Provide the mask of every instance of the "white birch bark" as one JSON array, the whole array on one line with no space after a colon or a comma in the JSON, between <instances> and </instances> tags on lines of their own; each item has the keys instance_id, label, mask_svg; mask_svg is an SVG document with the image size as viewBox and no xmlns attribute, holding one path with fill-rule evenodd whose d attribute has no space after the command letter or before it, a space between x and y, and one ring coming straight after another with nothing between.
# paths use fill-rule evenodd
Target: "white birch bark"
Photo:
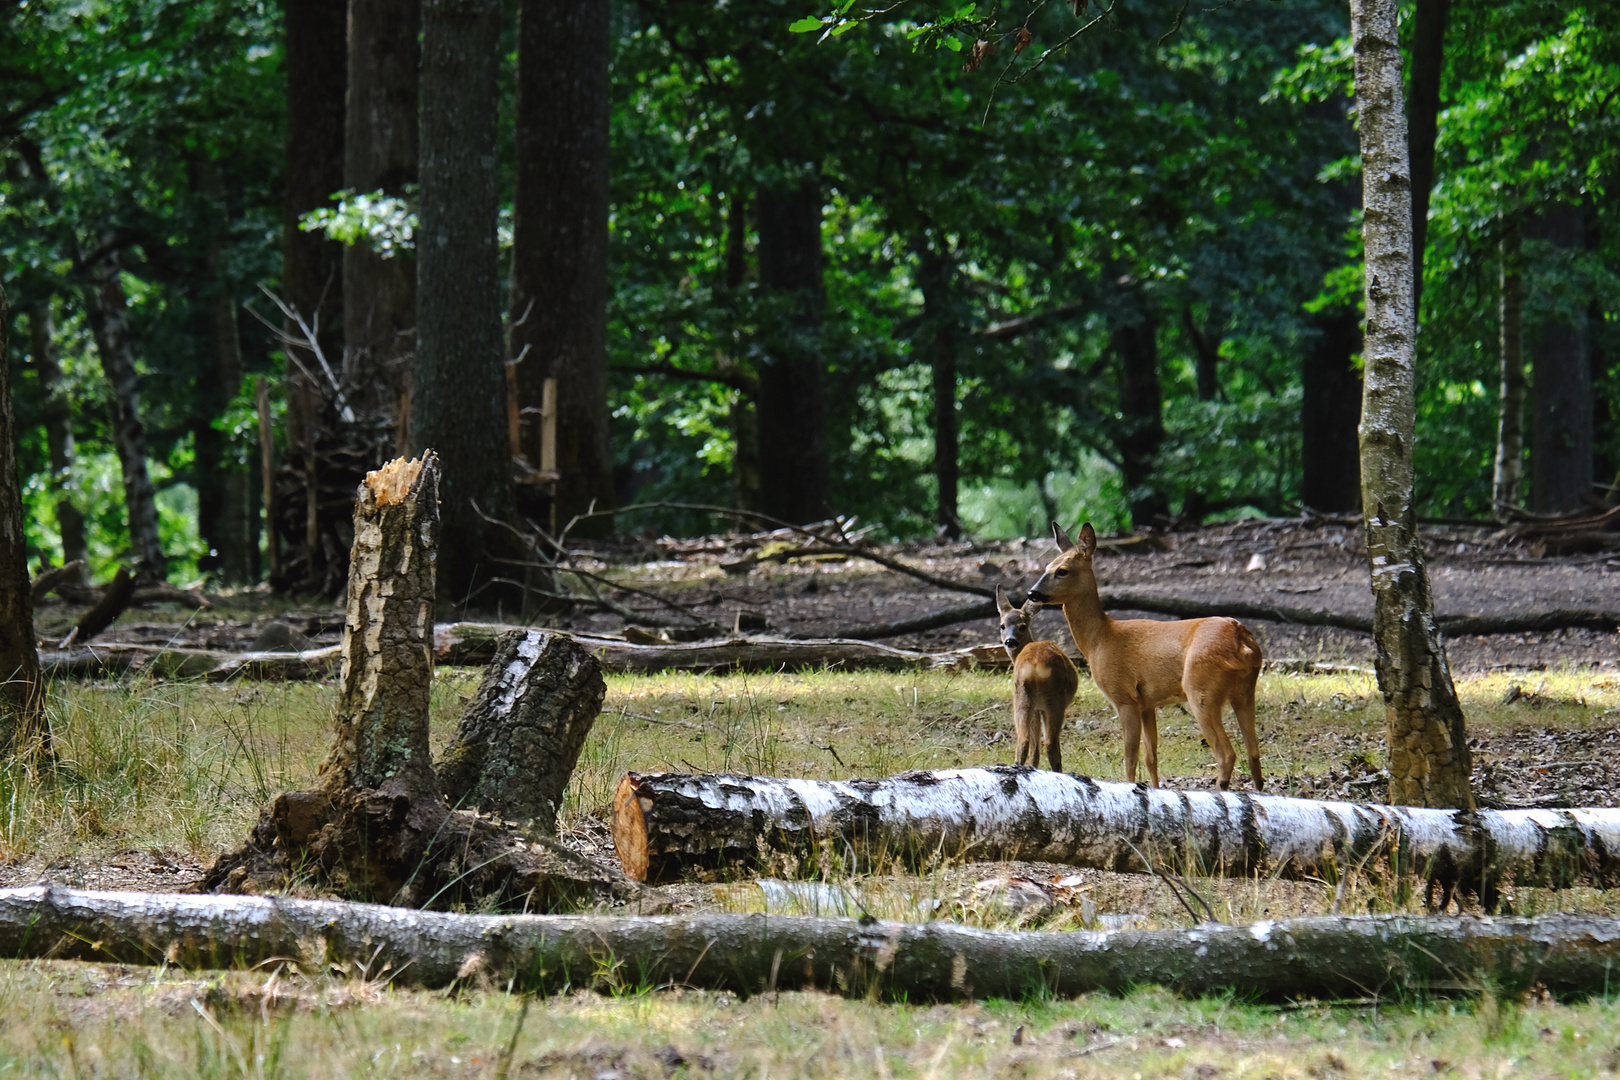
<instances>
[{"instance_id":1,"label":"white birch bark","mask_svg":"<svg viewBox=\"0 0 1620 1080\"><path fill-rule=\"evenodd\" d=\"M930 1000L1077 994L1159 982L1190 994L1227 991L1274 1000L1462 989L1487 984L1508 993L1538 985L1558 994L1604 992L1620 968L1620 920L1574 916L1503 918L1377 916L1304 918L1242 926L1207 924L1193 929L1048 932L988 931L945 922L915 923L756 914L671 916L459 915L351 903L258 897L93 892L40 886L0 891L0 955L204 968L250 967L278 958L318 972L333 964L362 964L369 978L436 988L475 979L520 990L616 989L602 978L617 971L652 986L688 986L747 994L805 988Z\"/></svg>"}]
</instances>

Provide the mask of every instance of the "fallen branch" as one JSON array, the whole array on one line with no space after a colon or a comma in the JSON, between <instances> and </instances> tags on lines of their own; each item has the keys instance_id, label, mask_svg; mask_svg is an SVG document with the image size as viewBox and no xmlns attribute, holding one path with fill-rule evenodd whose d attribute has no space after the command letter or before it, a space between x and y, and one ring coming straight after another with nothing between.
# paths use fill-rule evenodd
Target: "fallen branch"
<instances>
[{"instance_id":1,"label":"fallen branch","mask_svg":"<svg viewBox=\"0 0 1620 1080\"><path fill-rule=\"evenodd\" d=\"M134 579L126 567L120 566L111 582L107 585L95 606L83 615L75 626L58 646L63 649L90 641L114 622L128 606L134 592Z\"/></svg>"},{"instance_id":2,"label":"fallen branch","mask_svg":"<svg viewBox=\"0 0 1620 1080\"><path fill-rule=\"evenodd\" d=\"M1620 887L1620 809L1461 811L1368 805L1213 791L1169 791L1046 771L1006 766L913 772L892 778L839 782L730 775L630 773L621 781L613 802L612 832L625 873L642 882L676 878L689 869L756 862L766 850L812 859L822 844L857 865L903 864L920 867L940 858L973 861L1029 860L1119 871L1148 872L1147 858L1211 875L1336 879L1349 867L1379 859L1395 873L1413 873L1490 897L1504 882L1562 887L1579 882Z\"/></svg>"},{"instance_id":3,"label":"fallen branch","mask_svg":"<svg viewBox=\"0 0 1620 1080\"><path fill-rule=\"evenodd\" d=\"M1302 918L1244 926L1206 925L1180 930L1088 932L988 931L941 921L914 923L754 914L617 917L566 915L460 915L330 901L78 891L52 885L0 890L0 956L207 968L251 968L279 958L318 972L336 966L398 985L439 988L474 979L521 990L554 993L587 986L609 992L624 984L723 990L745 995L806 988L916 1000L1071 995L1159 983L1193 995L1225 991L1271 1000L1427 992L1521 991L1537 985L1555 994L1605 993L1620 965L1620 920L1566 915L1524 918L1370 916Z\"/></svg>"},{"instance_id":4,"label":"fallen branch","mask_svg":"<svg viewBox=\"0 0 1620 1080\"><path fill-rule=\"evenodd\" d=\"M76 583L87 568L84 560L80 559L71 561L60 567L44 569L35 577L30 586L32 600L37 603L63 583Z\"/></svg>"}]
</instances>

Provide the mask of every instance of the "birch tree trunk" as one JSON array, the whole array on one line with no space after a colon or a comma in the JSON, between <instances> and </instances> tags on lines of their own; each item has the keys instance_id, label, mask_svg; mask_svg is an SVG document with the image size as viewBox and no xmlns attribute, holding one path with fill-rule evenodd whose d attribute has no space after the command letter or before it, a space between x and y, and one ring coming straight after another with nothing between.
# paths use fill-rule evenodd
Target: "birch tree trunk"
<instances>
[{"instance_id":1,"label":"birch tree trunk","mask_svg":"<svg viewBox=\"0 0 1620 1080\"><path fill-rule=\"evenodd\" d=\"M9 301L0 287L0 757L24 748L35 737L45 737L48 751L48 733L43 723L43 692L33 620L33 605L27 565L27 543L16 452L17 433L10 393L10 368L7 337L11 323Z\"/></svg>"},{"instance_id":2,"label":"birch tree trunk","mask_svg":"<svg viewBox=\"0 0 1620 1080\"><path fill-rule=\"evenodd\" d=\"M1310 917L1240 926L1213 924L1178 930L1091 932L989 931L942 921L917 923L754 914L631 917L443 914L328 901L78 891L52 885L0 890L0 955L134 964L170 963L184 968L255 967L273 959L290 959L315 972L346 961L360 963L397 985L437 988L472 979L550 994L585 987L613 992L615 959L629 962L628 975L639 982L751 994L814 988L860 997L871 994L913 1001L1079 994L1159 983L1191 995L1225 991L1270 1000L1460 991L1486 984L1510 994L1538 985L1558 995L1608 992L1620 962L1620 930L1612 919L1559 915L1536 918L1412 917Z\"/></svg>"},{"instance_id":3,"label":"birch tree trunk","mask_svg":"<svg viewBox=\"0 0 1620 1080\"><path fill-rule=\"evenodd\" d=\"M1561 886L1584 880L1606 887L1620 886L1620 809L1462 811L1366 805L1216 791L1170 791L1041 770L1008 766L914 772L891 778L841 782L728 775L626 774L613 800L612 832L625 872L637 880L660 881L691 868L753 862L764 849L813 860L827 844L831 855L865 866L894 861L918 867L938 859L1043 861L1123 872L1148 872L1146 859L1187 872L1226 876L1270 875L1335 879L1354 865L1380 866L1392 872L1420 871L1432 880L1487 895L1507 882Z\"/></svg>"},{"instance_id":4,"label":"birch tree trunk","mask_svg":"<svg viewBox=\"0 0 1620 1080\"><path fill-rule=\"evenodd\" d=\"M1521 239L1518 227L1511 227L1500 244L1500 378L1498 435L1493 477L1493 515L1504 521L1508 510L1520 506L1523 457L1523 411L1525 391L1522 314L1523 282L1520 261Z\"/></svg>"},{"instance_id":5,"label":"birch tree trunk","mask_svg":"<svg viewBox=\"0 0 1620 1080\"><path fill-rule=\"evenodd\" d=\"M554 834L556 818L581 749L600 712L606 689L600 662L569 635L529 630L506 634L500 642L479 689L438 765L439 784L453 805L493 812L543 834Z\"/></svg>"},{"instance_id":6,"label":"birch tree trunk","mask_svg":"<svg viewBox=\"0 0 1620 1080\"><path fill-rule=\"evenodd\" d=\"M130 537L135 556L135 576L140 582L164 581L167 573L166 558L161 545L154 488L147 467L147 448L140 413L139 379L127 320L127 307L118 252L113 249L92 270L92 283L85 291L86 308L103 370L113 390L114 412L113 439L120 461Z\"/></svg>"},{"instance_id":7,"label":"birch tree trunk","mask_svg":"<svg viewBox=\"0 0 1620 1080\"><path fill-rule=\"evenodd\" d=\"M1436 620L1418 529L1413 485L1415 312L1411 193L1395 0L1350 0L1363 177L1365 284L1364 398L1360 430L1362 495L1374 601L1373 633L1379 685L1386 702L1392 803L1473 809L1465 724Z\"/></svg>"}]
</instances>

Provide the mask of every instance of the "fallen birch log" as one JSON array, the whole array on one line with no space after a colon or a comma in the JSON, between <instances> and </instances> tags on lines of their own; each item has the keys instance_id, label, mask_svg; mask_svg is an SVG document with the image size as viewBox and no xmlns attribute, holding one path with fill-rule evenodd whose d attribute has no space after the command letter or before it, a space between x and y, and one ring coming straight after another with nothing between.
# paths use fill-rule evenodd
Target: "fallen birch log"
<instances>
[{"instance_id":1,"label":"fallen birch log","mask_svg":"<svg viewBox=\"0 0 1620 1080\"><path fill-rule=\"evenodd\" d=\"M40 886L0 890L0 955L12 958L50 958L202 968L250 968L272 960L297 963L311 972L364 969L368 978L436 989L469 979L552 993L580 987L613 990L613 976L652 986L728 990L742 995L813 987L854 996L878 993L914 1001L1118 991L1153 982L1194 994L1227 991L1264 999L1331 998L1423 991L1517 991L1538 986L1557 994L1608 993L1620 966L1620 920L1574 916L1507 918L1377 916L1304 918L1242 926L1207 924L1191 929L1046 932L988 931L945 922L913 923L754 914L672 916L462 915L339 902L255 897L95 892Z\"/></svg>"},{"instance_id":2,"label":"fallen birch log","mask_svg":"<svg viewBox=\"0 0 1620 1080\"><path fill-rule=\"evenodd\" d=\"M627 773L612 803L612 835L624 870L636 881L669 880L692 868L756 862L764 849L812 859L823 844L855 865L925 865L935 860L994 861L1020 859L1143 874L1165 864L1183 873L1245 877L1257 874L1336 880L1359 866L1412 874L1491 897L1504 884L1563 886L1586 882L1607 888L1620 885L1620 808L1458 811L1331 802L1246 793L1157 789L1035 769L1005 766L914 772L887 779L828 781L711 774Z\"/></svg>"}]
</instances>

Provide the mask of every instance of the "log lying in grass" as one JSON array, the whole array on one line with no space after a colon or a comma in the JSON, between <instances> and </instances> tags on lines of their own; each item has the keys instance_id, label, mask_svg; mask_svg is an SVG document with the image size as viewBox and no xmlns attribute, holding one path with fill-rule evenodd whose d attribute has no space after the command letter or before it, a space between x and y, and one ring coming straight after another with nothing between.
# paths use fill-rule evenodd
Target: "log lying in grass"
<instances>
[{"instance_id":1,"label":"log lying in grass","mask_svg":"<svg viewBox=\"0 0 1620 1080\"><path fill-rule=\"evenodd\" d=\"M767 849L810 858L822 843L858 865L924 865L937 858L988 861L1023 859L1132 873L1167 864L1179 871L1228 876L1263 874L1333 880L1356 867L1386 868L1488 895L1509 881L1523 885L1620 884L1620 809L1457 811L1355 804L1242 793L1156 789L1029 768L995 767L915 772L892 778L841 782L728 775L626 774L613 800L612 829L616 849L628 876L641 881L668 880L691 868L753 862Z\"/></svg>"},{"instance_id":2,"label":"log lying in grass","mask_svg":"<svg viewBox=\"0 0 1620 1080\"><path fill-rule=\"evenodd\" d=\"M44 886L0 891L0 954L198 968L251 967L273 959L292 960L316 972L337 964L376 980L433 988L476 979L533 991L684 986L748 994L815 987L856 996L874 992L915 1001L1115 991L1157 982L1191 994L1227 991L1270 1000L1486 989L1511 992L1539 986L1558 994L1609 993L1620 970L1620 920L1574 916L1511 918L1373 916L1304 918L1242 926L1207 924L1192 929L1052 932L987 931L940 921L923 924L755 914L621 917L459 915L329 901L80 891Z\"/></svg>"}]
</instances>

